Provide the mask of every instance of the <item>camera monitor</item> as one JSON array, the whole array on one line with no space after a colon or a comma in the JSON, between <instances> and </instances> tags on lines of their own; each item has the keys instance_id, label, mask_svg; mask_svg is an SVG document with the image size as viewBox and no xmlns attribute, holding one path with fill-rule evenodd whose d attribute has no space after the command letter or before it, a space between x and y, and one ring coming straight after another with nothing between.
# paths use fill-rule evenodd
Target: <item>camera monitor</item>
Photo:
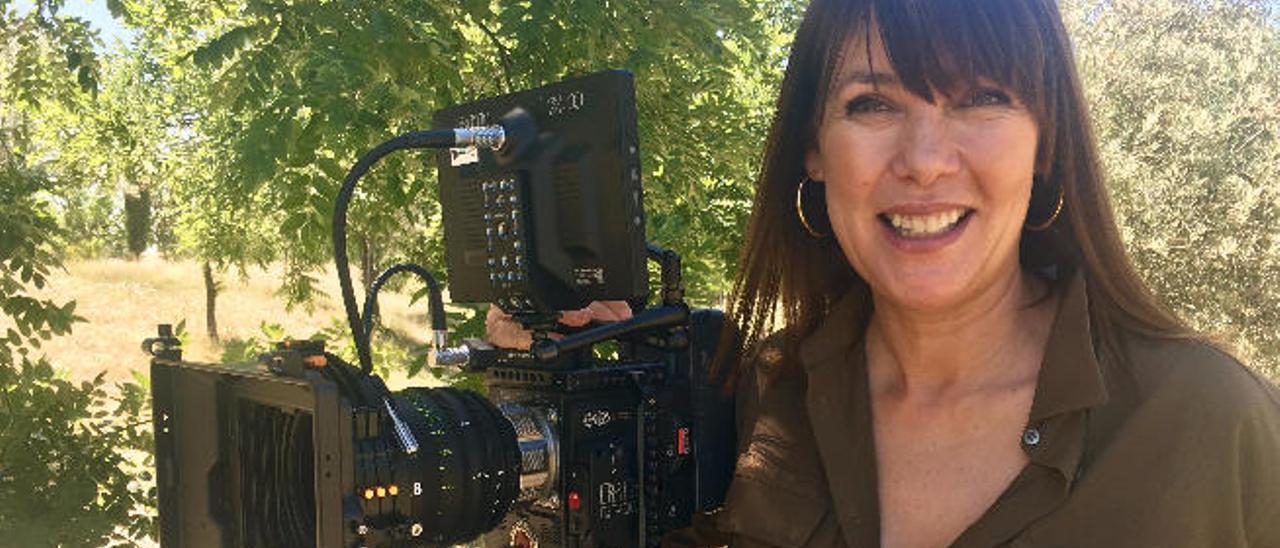
<instances>
[{"instance_id":1,"label":"camera monitor","mask_svg":"<svg viewBox=\"0 0 1280 548\"><path fill-rule=\"evenodd\" d=\"M439 154L439 176L451 300L463 302L491 302L514 314L581 308L593 300L644 300L647 290L646 249L633 75L625 71L607 71L530 90L453 107L438 112L433 121L435 127L477 127L493 125L517 107L531 115L538 136L529 154L511 159L474 147L444 150Z\"/></svg>"}]
</instances>

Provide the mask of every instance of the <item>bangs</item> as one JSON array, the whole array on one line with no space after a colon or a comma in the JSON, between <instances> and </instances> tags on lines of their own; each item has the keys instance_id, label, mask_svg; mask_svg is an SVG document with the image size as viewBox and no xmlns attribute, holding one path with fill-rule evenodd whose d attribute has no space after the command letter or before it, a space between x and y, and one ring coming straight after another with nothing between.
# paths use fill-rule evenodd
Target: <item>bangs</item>
<instances>
[{"instance_id":1,"label":"bangs","mask_svg":"<svg viewBox=\"0 0 1280 548\"><path fill-rule=\"evenodd\" d=\"M846 44L852 43L870 47L871 32L876 28L892 67L905 89L931 102L935 93L951 96L972 88L985 79L1016 94L1043 127L1052 124L1049 114L1052 110L1045 100L1048 75L1046 60L1052 29L1044 28L1043 3L1035 0L873 0L866 2L834 0L845 9L837 9L841 21L832 29L838 35L826 43L835 49L829 52L822 80L829 86L833 83Z\"/></svg>"}]
</instances>

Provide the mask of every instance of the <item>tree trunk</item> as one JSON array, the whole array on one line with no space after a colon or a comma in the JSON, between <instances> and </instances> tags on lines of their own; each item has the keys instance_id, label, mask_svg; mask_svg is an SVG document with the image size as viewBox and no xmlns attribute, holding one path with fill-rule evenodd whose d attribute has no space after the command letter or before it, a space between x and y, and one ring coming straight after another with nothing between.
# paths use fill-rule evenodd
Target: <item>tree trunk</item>
<instances>
[{"instance_id":1,"label":"tree trunk","mask_svg":"<svg viewBox=\"0 0 1280 548\"><path fill-rule=\"evenodd\" d=\"M220 339L218 332L216 316L216 299L219 289L214 279L212 269L209 262L205 261L202 266L203 277L205 287L206 319L207 333L210 340L215 343L219 343Z\"/></svg>"}]
</instances>

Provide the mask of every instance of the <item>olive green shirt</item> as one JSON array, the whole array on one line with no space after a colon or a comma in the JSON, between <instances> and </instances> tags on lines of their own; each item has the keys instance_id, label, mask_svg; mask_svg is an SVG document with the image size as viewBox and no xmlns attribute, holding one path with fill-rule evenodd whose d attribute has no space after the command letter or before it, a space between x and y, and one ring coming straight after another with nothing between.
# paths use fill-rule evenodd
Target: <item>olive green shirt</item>
<instances>
[{"instance_id":1,"label":"olive green shirt","mask_svg":"<svg viewBox=\"0 0 1280 548\"><path fill-rule=\"evenodd\" d=\"M1124 363L1099 357L1094 350L1084 280L1078 275L1066 283L1044 357L1022 446L1030 461L991 507L951 545L955 547L1280 547L1280 390L1226 355L1199 342L1122 337L1129 356ZM848 303L837 303L823 327L802 342L799 357L803 366L772 374L780 352L766 344L738 388L740 454L723 511L699 517L695 527L664 538L665 546L804 547L876 547L880 546L877 471L865 355Z\"/></svg>"}]
</instances>

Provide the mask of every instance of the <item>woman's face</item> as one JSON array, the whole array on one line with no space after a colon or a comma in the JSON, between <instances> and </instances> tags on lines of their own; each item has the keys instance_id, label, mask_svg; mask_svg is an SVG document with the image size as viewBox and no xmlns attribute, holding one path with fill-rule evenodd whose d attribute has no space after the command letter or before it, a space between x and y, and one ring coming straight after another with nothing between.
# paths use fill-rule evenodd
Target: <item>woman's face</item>
<instances>
[{"instance_id":1,"label":"woman's face","mask_svg":"<svg viewBox=\"0 0 1280 548\"><path fill-rule=\"evenodd\" d=\"M946 95L935 91L933 104L901 87L878 38L868 48L858 39L849 46L822 114L816 147L806 157L807 174L815 180L824 181L830 221L843 253L878 298L907 308L936 310L956 307L1019 271L1018 246L1028 206L1037 149L1038 127L1032 115L1012 92L990 82Z\"/></svg>"}]
</instances>

